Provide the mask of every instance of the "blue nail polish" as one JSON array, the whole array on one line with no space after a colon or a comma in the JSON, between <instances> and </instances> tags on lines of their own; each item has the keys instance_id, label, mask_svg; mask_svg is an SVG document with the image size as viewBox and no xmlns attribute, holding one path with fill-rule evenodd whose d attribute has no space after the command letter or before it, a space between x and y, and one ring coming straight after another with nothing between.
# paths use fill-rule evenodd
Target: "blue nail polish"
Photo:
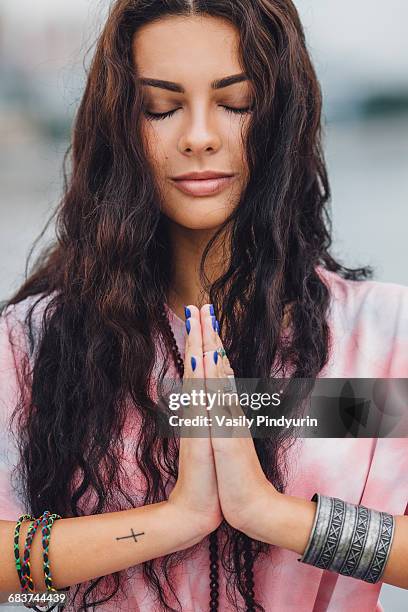
<instances>
[{"instance_id":1,"label":"blue nail polish","mask_svg":"<svg viewBox=\"0 0 408 612\"><path fill-rule=\"evenodd\" d=\"M191 357L191 362L192 370L195 371L196 367L196 360L194 356Z\"/></svg>"},{"instance_id":2,"label":"blue nail polish","mask_svg":"<svg viewBox=\"0 0 408 612\"><path fill-rule=\"evenodd\" d=\"M212 316L212 325L215 332L216 330L216 324L217 320L215 316Z\"/></svg>"},{"instance_id":3,"label":"blue nail polish","mask_svg":"<svg viewBox=\"0 0 408 612\"><path fill-rule=\"evenodd\" d=\"M218 320L216 322L216 331L219 335L220 328Z\"/></svg>"},{"instance_id":4,"label":"blue nail polish","mask_svg":"<svg viewBox=\"0 0 408 612\"><path fill-rule=\"evenodd\" d=\"M185 314L185 318L191 317L191 313L190 309L186 306L184 308Z\"/></svg>"},{"instance_id":5,"label":"blue nail polish","mask_svg":"<svg viewBox=\"0 0 408 612\"><path fill-rule=\"evenodd\" d=\"M215 315L214 307L213 304L210 304L210 313L211 315Z\"/></svg>"},{"instance_id":6,"label":"blue nail polish","mask_svg":"<svg viewBox=\"0 0 408 612\"><path fill-rule=\"evenodd\" d=\"M214 351L213 355L214 363L217 364L218 360L218 352L216 351Z\"/></svg>"},{"instance_id":7,"label":"blue nail polish","mask_svg":"<svg viewBox=\"0 0 408 612\"><path fill-rule=\"evenodd\" d=\"M188 335L189 334L191 330L191 326L190 321L189 319L186 319L185 324Z\"/></svg>"}]
</instances>

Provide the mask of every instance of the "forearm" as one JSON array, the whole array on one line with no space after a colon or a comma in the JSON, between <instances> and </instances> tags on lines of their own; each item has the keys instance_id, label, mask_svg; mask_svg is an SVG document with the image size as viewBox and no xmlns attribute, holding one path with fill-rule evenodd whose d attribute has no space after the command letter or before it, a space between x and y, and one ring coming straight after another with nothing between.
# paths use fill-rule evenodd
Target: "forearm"
<instances>
[{"instance_id":1,"label":"forearm","mask_svg":"<svg viewBox=\"0 0 408 612\"><path fill-rule=\"evenodd\" d=\"M194 524L194 519L188 520L169 502L165 501L133 509L97 515L60 519L55 522L52 528L49 551L50 565L54 588L64 588L121 570L154 558L166 555L193 545L205 536L201 531L201 526ZM0 521L0 540L2 549L2 560L0 574L0 592L20 592L20 586L13 553L13 537L16 521ZM41 534L37 529L31 548L30 565L36 591L46 591L43 576L43 566ZM25 539L30 522L26 521L22 524L20 532L20 557L22 557Z\"/></svg>"},{"instance_id":2,"label":"forearm","mask_svg":"<svg viewBox=\"0 0 408 612\"><path fill-rule=\"evenodd\" d=\"M262 506L257 513L257 520L253 521L254 529L247 535L274 545L294 551L300 555L304 553L312 530L317 504L309 500L284 494L277 494L272 491L262 499ZM408 589L408 517L399 515L395 517L395 531L388 558L381 581L402 588Z\"/></svg>"}]
</instances>

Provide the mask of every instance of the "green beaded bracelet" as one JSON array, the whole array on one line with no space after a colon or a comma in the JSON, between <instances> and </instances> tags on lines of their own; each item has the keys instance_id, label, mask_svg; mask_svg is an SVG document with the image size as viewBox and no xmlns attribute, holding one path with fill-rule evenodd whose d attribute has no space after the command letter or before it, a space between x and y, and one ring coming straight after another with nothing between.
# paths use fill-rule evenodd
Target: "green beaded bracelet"
<instances>
[{"instance_id":1,"label":"green beaded bracelet","mask_svg":"<svg viewBox=\"0 0 408 612\"><path fill-rule=\"evenodd\" d=\"M20 583L21 585L21 561L19 549L19 537L21 525L25 520L29 520L34 521L36 518L29 514L24 514L19 517L15 526L13 544L14 542L14 554L15 564Z\"/></svg>"},{"instance_id":2,"label":"green beaded bracelet","mask_svg":"<svg viewBox=\"0 0 408 612\"><path fill-rule=\"evenodd\" d=\"M47 521L51 511L46 510L41 516L35 519L28 530L24 547L23 558L21 569L21 587L22 593L34 593L34 583L31 574L31 567L30 563L31 547L33 539L40 524Z\"/></svg>"},{"instance_id":3,"label":"green beaded bracelet","mask_svg":"<svg viewBox=\"0 0 408 612\"><path fill-rule=\"evenodd\" d=\"M42 528L42 535L43 557L44 579L46 586L48 591L57 591L52 584L52 579L50 567L49 562L49 544L51 533L51 529L55 520L61 519L61 516L57 514L51 514L47 519Z\"/></svg>"},{"instance_id":4,"label":"green beaded bracelet","mask_svg":"<svg viewBox=\"0 0 408 612\"><path fill-rule=\"evenodd\" d=\"M51 528L55 520L62 517L57 514L52 514L47 510L37 519L29 514L24 514L19 517L15 527L14 536L14 555L16 567L22 590L22 592L34 587L28 569L28 577L26 573L27 566L24 567L24 577L22 574L22 565L19 553L19 536L22 523L26 520L31 520L32 522L29 528L29 534L31 531L31 537L29 540L28 550L24 551L28 553L28 565L29 563L29 551L32 539L38 526L42 524L42 536L44 577L44 581L48 591L59 592L68 592L70 587L59 589L53 588L49 562L49 544ZM32 608L37 612L44 612L44 610L39 608L35 605L26 603L25 607ZM61 604L55 604L46 611L50 612L57 606L62 609L65 607L65 603ZM25 548L27 548L27 538ZM34 524L36 526L33 530Z\"/></svg>"}]
</instances>

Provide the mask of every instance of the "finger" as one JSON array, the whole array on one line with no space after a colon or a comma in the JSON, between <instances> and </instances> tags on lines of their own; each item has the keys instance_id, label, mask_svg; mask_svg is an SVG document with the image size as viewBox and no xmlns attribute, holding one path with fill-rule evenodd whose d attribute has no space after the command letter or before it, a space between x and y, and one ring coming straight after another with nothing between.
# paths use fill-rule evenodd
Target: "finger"
<instances>
[{"instance_id":1,"label":"finger","mask_svg":"<svg viewBox=\"0 0 408 612\"><path fill-rule=\"evenodd\" d=\"M205 392L204 379L204 372L202 334L199 308L194 305L189 305L185 308L186 316L186 337L184 361L183 393L189 393L192 401L192 391L199 393ZM200 404L194 405L191 400L190 405L184 406L180 409L180 416L188 418L192 418L196 415L205 413L205 407ZM183 432L191 434L193 438L201 432L201 427L189 426L183 425ZM198 394L198 398L203 397Z\"/></svg>"},{"instance_id":2,"label":"finger","mask_svg":"<svg viewBox=\"0 0 408 612\"><path fill-rule=\"evenodd\" d=\"M200 310L202 323L203 345L205 354L204 363L204 367L206 378L216 378L217 376L222 379L222 383L214 381L211 387L215 387L212 391L216 391L219 387L223 394L223 402L221 406L221 410L224 415L227 410L228 416L235 417L244 417L245 415L239 402L237 388L235 382L234 373L218 332L219 328L219 324L215 316L211 316L211 311L210 304L206 304ZM247 430L238 426L238 435L243 432L247 435ZM217 349L224 349L224 356L217 353ZM216 355L215 360L211 358ZM216 359L217 363L213 363Z\"/></svg>"},{"instance_id":3,"label":"finger","mask_svg":"<svg viewBox=\"0 0 408 612\"><path fill-rule=\"evenodd\" d=\"M187 315L185 324L186 328L186 333L185 354L184 365L185 369L184 374L185 377L204 378L203 349L202 334L200 316L200 310L194 305L190 305L186 307L186 313Z\"/></svg>"},{"instance_id":4,"label":"finger","mask_svg":"<svg viewBox=\"0 0 408 612\"><path fill-rule=\"evenodd\" d=\"M226 356L220 355L219 350L224 348L218 332L219 328L219 324L213 312L210 304L205 304L200 310L202 325L203 344L204 352L204 367L207 391L221 401L215 401L212 407L213 412L212 415L214 420L216 411L216 415L228 417L233 416L232 408L235 403L235 408L234 413L237 415L244 415L240 407L236 408L237 400L235 395L227 395L237 390L231 384L231 380L227 375L233 375L233 371L229 365L229 361ZM228 436L233 435L233 431L231 427L222 429L223 435Z\"/></svg>"},{"instance_id":5,"label":"finger","mask_svg":"<svg viewBox=\"0 0 408 612\"><path fill-rule=\"evenodd\" d=\"M205 304L200 310L204 358L204 367L205 377L209 379L214 378L218 378L223 374L222 361L219 354L217 353L217 349L220 345L220 339L217 330L217 320L214 314L214 310L212 304Z\"/></svg>"},{"instance_id":6,"label":"finger","mask_svg":"<svg viewBox=\"0 0 408 612\"><path fill-rule=\"evenodd\" d=\"M220 339L217 331L219 327L214 311L213 305L206 304L200 308L200 314L202 326L204 361L205 383L207 394L211 397L218 399L221 390L220 379L223 375L222 360L217 350L220 346ZM211 410L212 423L214 424L215 414L228 416L228 407L226 411L221 402L216 401L210 404Z\"/></svg>"},{"instance_id":7,"label":"finger","mask_svg":"<svg viewBox=\"0 0 408 612\"><path fill-rule=\"evenodd\" d=\"M204 368L206 378L220 378L225 379L225 387L233 386L227 376L234 374L227 356L221 339L218 332L219 328L219 324L215 316L211 314L214 312L211 304L205 304L200 310L202 324L202 328L204 356ZM224 354L220 353L221 348Z\"/></svg>"}]
</instances>

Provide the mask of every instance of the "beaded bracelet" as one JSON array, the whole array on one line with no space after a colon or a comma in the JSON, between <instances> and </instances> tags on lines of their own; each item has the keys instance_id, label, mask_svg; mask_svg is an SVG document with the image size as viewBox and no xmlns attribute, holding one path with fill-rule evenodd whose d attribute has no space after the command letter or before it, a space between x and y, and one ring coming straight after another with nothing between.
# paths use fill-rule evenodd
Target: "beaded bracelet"
<instances>
[{"instance_id":1,"label":"beaded bracelet","mask_svg":"<svg viewBox=\"0 0 408 612\"><path fill-rule=\"evenodd\" d=\"M306 548L302 556L298 561L368 582L373 583L379 582L384 572L391 548L395 529L395 519L393 515L343 501L340 499L315 493L310 501L317 501L317 507L312 528Z\"/></svg>"},{"instance_id":2,"label":"beaded bracelet","mask_svg":"<svg viewBox=\"0 0 408 612\"><path fill-rule=\"evenodd\" d=\"M52 580L50 567L49 562L49 543L51 535L51 529L55 520L61 519L61 516L57 514L53 514L49 516L47 521L43 524L42 531L43 560L44 576L44 580L48 591L57 591L52 584Z\"/></svg>"},{"instance_id":3,"label":"beaded bracelet","mask_svg":"<svg viewBox=\"0 0 408 612\"><path fill-rule=\"evenodd\" d=\"M23 593L34 592L34 584L31 576L30 557L32 541L39 525L47 521L50 512L47 510L31 524L29 530L28 530L24 547L23 560L21 567L21 573L20 577L21 591Z\"/></svg>"},{"instance_id":4,"label":"beaded bracelet","mask_svg":"<svg viewBox=\"0 0 408 612\"><path fill-rule=\"evenodd\" d=\"M29 569L30 546L38 525L42 523L42 539L44 567L44 580L47 587L47 591L62 592L68 592L70 587L59 589L54 588L52 584L51 572L49 566L49 554L48 550L50 537L51 528L55 520L62 517L60 515L52 514L46 510L38 519L28 514L21 515L16 524L14 535L14 554L17 571L22 588L22 592L26 592L27 588L34 587L30 576L27 577L27 573L26 568L23 563L23 572L19 552L19 535L22 522L27 519L32 520L38 524L36 528L33 522L30 527L31 537L27 543L28 535L27 535L25 548L27 549L26 555ZM46 612L50 612L56 607L62 610L66 604L57 603L48 608ZM39 608L35 605L26 603L25 607L31 608L38 612L44 612L43 608ZM28 585L26 579L28 577ZM24 576L22 581L22 575Z\"/></svg>"},{"instance_id":5,"label":"beaded bracelet","mask_svg":"<svg viewBox=\"0 0 408 612\"><path fill-rule=\"evenodd\" d=\"M22 514L18 519L15 526L13 543L14 545L14 554L15 564L20 583L21 585L21 561L19 551L19 538L20 530L22 523L26 520L30 520L34 521L35 517L29 514Z\"/></svg>"}]
</instances>

